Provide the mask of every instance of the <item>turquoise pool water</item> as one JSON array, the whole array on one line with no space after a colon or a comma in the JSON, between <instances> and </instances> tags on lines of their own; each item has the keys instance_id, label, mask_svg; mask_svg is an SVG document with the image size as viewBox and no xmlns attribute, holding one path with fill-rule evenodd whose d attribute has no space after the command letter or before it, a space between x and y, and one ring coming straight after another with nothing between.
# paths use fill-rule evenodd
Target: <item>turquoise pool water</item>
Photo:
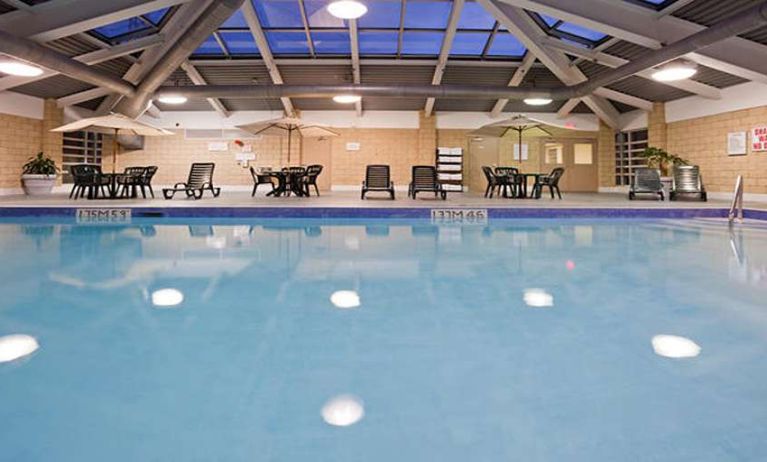
<instances>
[{"instance_id":1,"label":"turquoise pool water","mask_svg":"<svg viewBox=\"0 0 767 462\"><path fill-rule=\"evenodd\" d=\"M141 222L128 226L80 226L32 221L0 224L0 460L19 461L254 461L693 461L755 461L767 458L767 229L749 225L730 233L723 222L699 220L675 221L522 220L494 222L489 226L436 227L425 221L339 221Z\"/></svg>"}]
</instances>

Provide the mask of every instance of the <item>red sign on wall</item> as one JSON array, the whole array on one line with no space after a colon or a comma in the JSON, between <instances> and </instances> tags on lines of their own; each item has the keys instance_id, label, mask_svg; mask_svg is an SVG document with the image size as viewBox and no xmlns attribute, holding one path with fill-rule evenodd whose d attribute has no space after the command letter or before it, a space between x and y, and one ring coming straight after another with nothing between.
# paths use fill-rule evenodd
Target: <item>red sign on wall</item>
<instances>
[{"instance_id":1,"label":"red sign on wall","mask_svg":"<svg viewBox=\"0 0 767 462\"><path fill-rule=\"evenodd\" d=\"M759 151L767 151L767 127L754 127L752 134L752 151L756 152Z\"/></svg>"}]
</instances>

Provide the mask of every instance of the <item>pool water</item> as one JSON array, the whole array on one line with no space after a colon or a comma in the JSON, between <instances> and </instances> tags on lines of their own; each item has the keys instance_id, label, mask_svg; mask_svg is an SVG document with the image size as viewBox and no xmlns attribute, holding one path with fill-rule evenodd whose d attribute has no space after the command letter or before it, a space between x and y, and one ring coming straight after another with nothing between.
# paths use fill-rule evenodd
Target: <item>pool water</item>
<instances>
[{"instance_id":1,"label":"pool water","mask_svg":"<svg viewBox=\"0 0 767 462\"><path fill-rule=\"evenodd\" d=\"M722 221L690 220L502 220L479 226L433 226L427 221L140 221L129 226L81 226L30 221L0 224L0 447L0 461L116 461L602 461L753 461L767 458L767 226L740 226L731 233Z\"/></svg>"}]
</instances>

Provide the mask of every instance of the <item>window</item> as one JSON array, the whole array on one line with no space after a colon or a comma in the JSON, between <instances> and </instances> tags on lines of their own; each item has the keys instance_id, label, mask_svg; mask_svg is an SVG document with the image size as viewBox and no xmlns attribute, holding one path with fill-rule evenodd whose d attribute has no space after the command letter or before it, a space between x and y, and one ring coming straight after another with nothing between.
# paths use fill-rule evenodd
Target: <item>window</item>
<instances>
[{"instance_id":1,"label":"window","mask_svg":"<svg viewBox=\"0 0 767 462\"><path fill-rule=\"evenodd\" d=\"M544 147L544 160L546 164L553 165L563 164L563 152L564 148L563 144L559 143L546 143Z\"/></svg>"},{"instance_id":2,"label":"window","mask_svg":"<svg viewBox=\"0 0 767 462\"><path fill-rule=\"evenodd\" d=\"M648 146L648 133L647 129L640 130L621 132L616 135L616 142L615 146L616 152L616 166L615 171L616 177L616 185L630 185L636 167L646 167L646 159L640 155Z\"/></svg>"},{"instance_id":3,"label":"window","mask_svg":"<svg viewBox=\"0 0 767 462\"><path fill-rule=\"evenodd\" d=\"M62 164L63 178L63 183L72 183L72 178L69 172L69 168L73 165L84 164L101 165L101 161L103 142L103 135L99 133L81 131L65 133L63 137L63 160Z\"/></svg>"},{"instance_id":4,"label":"window","mask_svg":"<svg viewBox=\"0 0 767 462\"><path fill-rule=\"evenodd\" d=\"M574 146L574 164L579 165L593 165L593 154L594 148L593 144L589 143L575 143Z\"/></svg>"}]
</instances>

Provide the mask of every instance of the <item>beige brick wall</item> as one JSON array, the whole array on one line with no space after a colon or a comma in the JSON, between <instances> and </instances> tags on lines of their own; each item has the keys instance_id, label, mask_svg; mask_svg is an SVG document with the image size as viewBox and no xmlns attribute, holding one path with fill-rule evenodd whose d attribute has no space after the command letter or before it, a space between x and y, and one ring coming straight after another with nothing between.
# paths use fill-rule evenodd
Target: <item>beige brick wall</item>
<instances>
[{"instance_id":1,"label":"beige brick wall","mask_svg":"<svg viewBox=\"0 0 767 462\"><path fill-rule=\"evenodd\" d=\"M668 141L666 120L665 113L665 103L653 103L653 110L648 113L648 140L649 146L655 147L666 150Z\"/></svg>"},{"instance_id":2,"label":"beige brick wall","mask_svg":"<svg viewBox=\"0 0 767 462\"><path fill-rule=\"evenodd\" d=\"M615 131L604 123L600 121L597 143L597 147L599 168L599 187L613 187L616 185L615 180Z\"/></svg>"},{"instance_id":3,"label":"beige brick wall","mask_svg":"<svg viewBox=\"0 0 767 462\"><path fill-rule=\"evenodd\" d=\"M42 145L41 139L43 124L40 120L8 115L0 113L0 188L20 188L20 177L23 165L29 158L34 156L41 151Z\"/></svg>"},{"instance_id":4,"label":"beige brick wall","mask_svg":"<svg viewBox=\"0 0 767 462\"><path fill-rule=\"evenodd\" d=\"M700 165L703 176L708 190L714 192L732 192L737 175L744 175L746 192L753 193L767 194L767 152L750 152L745 156L728 156L726 151L727 134L731 132L750 131L756 126L767 125L767 106L749 109L667 124L667 150L671 153L681 156L692 164Z\"/></svg>"}]
</instances>

